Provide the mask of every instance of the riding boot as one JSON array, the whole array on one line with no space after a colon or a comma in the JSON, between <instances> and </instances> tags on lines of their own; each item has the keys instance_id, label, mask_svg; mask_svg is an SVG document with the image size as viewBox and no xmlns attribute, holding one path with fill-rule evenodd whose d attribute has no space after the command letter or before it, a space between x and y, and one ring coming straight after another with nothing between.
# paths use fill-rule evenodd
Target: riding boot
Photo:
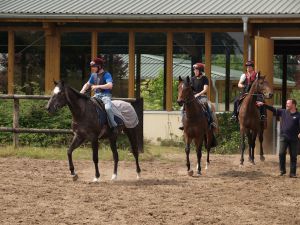
<instances>
[{"instance_id":1,"label":"riding boot","mask_svg":"<svg viewBox=\"0 0 300 225\"><path fill-rule=\"evenodd\" d=\"M237 114L238 106L238 101L239 101L237 97L234 102L234 108L233 113L231 117L232 120L236 121L237 120L237 116L238 112Z\"/></svg>"}]
</instances>

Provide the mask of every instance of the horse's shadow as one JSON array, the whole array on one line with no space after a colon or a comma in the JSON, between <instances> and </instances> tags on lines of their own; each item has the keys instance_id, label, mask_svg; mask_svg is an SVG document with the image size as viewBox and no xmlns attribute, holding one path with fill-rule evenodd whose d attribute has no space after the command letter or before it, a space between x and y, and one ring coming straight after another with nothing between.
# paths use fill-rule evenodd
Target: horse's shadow
<instances>
[{"instance_id":1,"label":"horse's shadow","mask_svg":"<svg viewBox=\"0 0 300 225\"><path fill-rule=\"evenodd\" d=\"M187 183L187 181L181 181L174 179L141 179L139 180L119 180L111 182L109 182L109 183L120 186L163 186L165 185L170 186L174 186L181 185Z\"/></svg>"},{"instance_id":2,"label":"horse's shadow","mask_svg":"<svg viewBox=\"0 0 300 225\"><path fill-rule=\"evenodd\" d=\"M254 180L259 179L263 177L267 177L268 176L264 173L260 171L242 171L234 170L230 170L219 174L220 176L238 178L246 178L250 180Z\"/></svg>"}]
</instances>

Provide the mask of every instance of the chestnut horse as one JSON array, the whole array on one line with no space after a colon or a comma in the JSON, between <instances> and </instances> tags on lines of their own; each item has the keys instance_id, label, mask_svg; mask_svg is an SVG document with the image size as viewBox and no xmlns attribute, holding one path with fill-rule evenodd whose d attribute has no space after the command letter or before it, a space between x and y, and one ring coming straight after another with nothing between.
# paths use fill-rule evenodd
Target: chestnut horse
<instances>
[{"instance_id":1,"label":"chestnut horse","mask_svg":"<svg viewBox=\"0 0 300 225\"><path fill-rule=\"evenodd\" d=\"M240 165L243 165L244 160L245 142L245 135L247 135L249 147L249 161L254 165L254 157L255 143L257 135L259 135L260 147L260 158L262 162L264 160L264 156L262 142L263 144L264 121L260 121L260 113L258 107L256 106L256 102L258 97L268 98L272 98L273 94L272 89L267 81L265 81L265 77L260 75L258 72L256 79L253 83L249 92L246 96L242 102L240 107L239 112L238 118L240 126L241 143L240 147L241 153Z\"/></svg>"},{"instance_id":2,"label":"chestnut horse","mask_svg":"<svg viewBox=\"0 0 300 225\"><path fill-rule=\"evenodd\" d=\"M209 128L208 121L205 110L206 105L202 104L195 98L191 84L191 80L188 76L185 81L179 76L178 92L178 96L177 100L178 104L182 106L184 103L185 111L185 116L183 117L184 135L185 142L186 146L185 148L186 154L186 163L187 167L188 175L193 175L193 170L190 169L190 159L189 161L190 146L193 140L196 147L197 159L197 174L201 176L201 167L202 149L203 141L206 145L207 151L207 156L206 169L208 169L209 162L209 155L213 138L213 130Z\"/></svg>"}]
</instances>

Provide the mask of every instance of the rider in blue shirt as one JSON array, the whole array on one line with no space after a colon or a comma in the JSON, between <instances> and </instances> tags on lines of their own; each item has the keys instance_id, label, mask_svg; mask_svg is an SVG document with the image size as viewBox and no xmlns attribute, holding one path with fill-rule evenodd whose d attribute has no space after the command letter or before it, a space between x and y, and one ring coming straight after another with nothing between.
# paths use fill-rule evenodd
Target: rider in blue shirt
<instances>
[{"instance_id":1,"label":"rider in blue shirt","mask_svg":"<svg viewBox=\"0 0 300 225\"><path fill-rule=\"evenodd\" d=\"M87 83L85 83L80 92L81 93L85 93L90 87L94 93L95 93L93 97L100 99L101 99L105 106L105 109L107 113L108 117L109 127L113 128L113 132L117 132L117 124L114 119L114 115L111 108L111 99L112 95L111 91L113 86L113 81L112 77L110 73L106 71L105 72L103 66L105 61L101 58L95 58L94 60L90 62L91 70L92 72L89 79Z\"/></svg>"}]
</instances>

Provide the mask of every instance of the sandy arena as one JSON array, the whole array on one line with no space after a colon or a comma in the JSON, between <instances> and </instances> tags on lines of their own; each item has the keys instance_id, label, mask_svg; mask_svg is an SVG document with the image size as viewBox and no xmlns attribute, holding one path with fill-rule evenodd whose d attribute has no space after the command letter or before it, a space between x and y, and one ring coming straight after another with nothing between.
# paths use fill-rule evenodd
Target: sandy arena
<instances>
[{"instance_id":1,"label":"sandy arena","mask_svg":"<svg viewBox=\"0 0 300 225\"><path fill-rule=\"evenodd\" d=\"M101 182L96 184L90 182L94 176L94 167L92 161L74 161L76 170L79 176L79 180L74 183L69 175L67 160L61 161L7 158L0 158L0 218L1 224L141 224L261 224L300 224L300 178L279 177L278 157L267 155L265 163L258 161L258 155L254 166L247 163L243 168L239 168L239 155L226 156L216 155L211 155L211 164L208 172L203 171L202 177L190 177L186 176L185 157L184 153L173 157L170 161L141 162L142 174L142 179L137 181L134 162L120 162L118 180L113 182L110 180L114 162L100 161ZM191 156L192 167L195 172L195 152ZM300 172L298 167L298 176Z\"/></svg>"}]
</instances>

